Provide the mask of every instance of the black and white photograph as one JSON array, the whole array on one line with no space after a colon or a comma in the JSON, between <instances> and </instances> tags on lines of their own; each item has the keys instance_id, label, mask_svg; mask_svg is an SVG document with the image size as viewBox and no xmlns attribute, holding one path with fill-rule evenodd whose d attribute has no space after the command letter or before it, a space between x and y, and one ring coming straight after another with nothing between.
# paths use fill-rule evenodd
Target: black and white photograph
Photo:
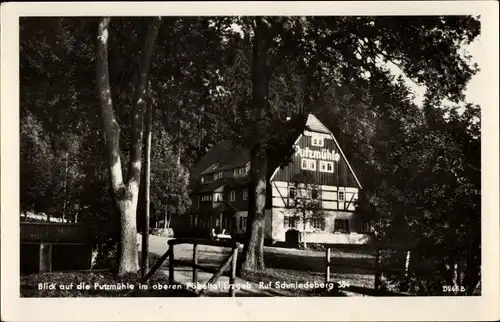
<instances>
[{"instance_id":1,"label":"black and white photograph","mask_svg":"<svg viewBox=\"0 0 500 322\"><path fill-rule=\"evenodd\" d=\"M186 308L206 297L229 298L320 298L331 301L383 299L394 298L478 298L498 294L485 277L485 226L498 224L498 207L485 213L485 153L499 148L485 145L485 109L498 111L498 105L484 105L493 87L485 87L484 75L491 66L485 59L484 17L479 14L339 14L333 9L317 14L178 14L149 11L141 16L139 3L132 15L100 10L96 14L40 15L19 15L18 27L17 88L18 111L2 103L2 113L10 108L17 122L9 139L2 133L2 143L15 140L16 168L6 167L2 148L2 177L9 171L18 182L8 188L2 179L2 215L16 220L12 248L18 247L15 290L20 299L97 298L154 298L167 306L173 298L199 298L183 300ZM487 238L497 252L489 264L498 266L498 227ZM6 213L4 203L6 197L18 207ZM493 124L498 142L498 117Z\"/></svg>"}]
</instances>

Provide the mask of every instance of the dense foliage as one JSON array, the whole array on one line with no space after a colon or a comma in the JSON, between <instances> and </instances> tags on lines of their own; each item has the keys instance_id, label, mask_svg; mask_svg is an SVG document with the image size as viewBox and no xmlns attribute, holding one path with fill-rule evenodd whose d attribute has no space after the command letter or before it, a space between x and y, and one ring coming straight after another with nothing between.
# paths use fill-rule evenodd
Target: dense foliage
<instances>
[{"instance_id":1,"label":"dense foliage","mask_svg":"<svg viewBox=\"0 0 500 322\"><path fill-rule=\"evenodd\" d=\"M479 107L464 103L464 88L478 67L460 49L480 35L480 23L475 17L409 17L208 17L164 18L153 56L148 93L154 112L151 183L152 224L171 214L182 214L189 208L188 171L211 146L224 139L239 137L251 148L268 146L278 138L268 130L295 113L314 112L338 137L364 188L358 210L372 215L379 238L401 242L420 241L411 260L412 271L405 283L416 293L438 293L442 285L465 285L470 295L480 279L480 231L481 207ZM20 20L21 184L21 209L77 221L113 223L103 136L95 74L97 18L24 18ZM147 29L147 20L142 18L115 18L111 28L109 45L111 89L118 121L122 128L122 158L129 158L130 123L138 61ZM424 107L416 106L406 82L392 75L386 64L397 66L405 76L427 89ZM454 102L456 107L444 107L443 99Z\"/></svg>"}]
</instances>

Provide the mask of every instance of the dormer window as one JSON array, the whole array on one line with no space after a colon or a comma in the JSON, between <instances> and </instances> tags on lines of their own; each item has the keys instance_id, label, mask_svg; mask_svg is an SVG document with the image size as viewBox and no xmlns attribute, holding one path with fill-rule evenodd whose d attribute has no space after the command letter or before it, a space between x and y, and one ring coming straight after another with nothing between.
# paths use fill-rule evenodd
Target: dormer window
<instances>
[{"instance_id":1,"label":"dormer window","mask_svg":"<svg viewBox=\"0 0 500 322\"><path fill-rule=\"evenodd\" d=\"M234 176L242 176L246 175L246 168L242 167L240 168L236 168L233 170Z\"/></svg>"},{"instance_id":2,"label":"dormer window","mask_svg":"<svg viewBox=\"0 0 500 322\"><path fill-rule=\"evenodd\" d=\"M313 135L311 139L312 145L312 146L323 147L324 145L324 141L323 137L319 136L315 136Z\"/></svg>"}]
</instances>

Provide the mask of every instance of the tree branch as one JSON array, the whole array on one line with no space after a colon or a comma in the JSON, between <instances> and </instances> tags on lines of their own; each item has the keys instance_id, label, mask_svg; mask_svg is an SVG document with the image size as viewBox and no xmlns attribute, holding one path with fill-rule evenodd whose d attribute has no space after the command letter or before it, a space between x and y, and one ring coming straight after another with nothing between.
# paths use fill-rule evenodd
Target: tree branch
<instances>
[{"instance_id":1,"label":"tree branch","mask_svg":"<svg viewBox=\"0 0 500 322\"><path fill-rule=\"evenodd\" d=\"M384 53L379 49L376 46L371 40L368 40L367 43L368 43L371 50L375 53L379 55L385 59L386 61L390 62L400 69L401 72L416 85L418 86L422 86L421 85L406 73L406 72L401 65L397 63L391 58L386 54Z\"/></svg>"},{"instance_id":2,"label":"tree branch","mask_svg":"<svg viewBox=\"0 0 500 322\"><path fill-rule=\"evenodd\" d=\"M146 93L154 46L158 33L161 22L161 17L155 17L149 26L144 47L140 57L139 70L135 92L135 96L136 100L133 113L132 128L131 150L131 154L129 162L129 169L127 181L127 185L134 184L138 185L140 181L142 154L142 147L144 127L144 116L146 109Z\"/></svg>"},{"instance_id":3,"label":"tree branch","mask_svg":"<svg viewBox=\"0 0 500 322\"><path fill-rule=\"evenodd\" d=\"M109 29L110 17L100 19L98 30L97 55L97 82L101 106L101 115L102 115L106 149L110 170L110 177L113 193L118 193L123 187L123 177L121 163L119 143L120 139L120 127L117 122L113 107L109 78L108 55L108 49Z\"/></svg>"}]
</instances>

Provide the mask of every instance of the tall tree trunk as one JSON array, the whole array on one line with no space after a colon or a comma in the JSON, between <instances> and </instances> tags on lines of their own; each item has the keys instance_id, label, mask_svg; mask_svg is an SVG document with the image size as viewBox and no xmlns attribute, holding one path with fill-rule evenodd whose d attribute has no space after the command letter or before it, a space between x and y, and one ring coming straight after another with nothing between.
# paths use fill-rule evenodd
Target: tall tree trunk
<instances>
[{"instance_id":1,"label":"tall tree trunk","mask_svg":"<svg viewBox=\"0 0 500 322\"><path fill-rule=\"evenodd\" d=\"M66 152L65 157L65 166L64 185L64 202L63 207L62 222L64 223L66 215L67 207L67 196L68 198L67 191L67 182L68 164L68 160L69 154L70 153Z\"/></svg>"},{"instance_id":2,"label":"tall tree trunk","mask_svg":"<svg viewBox=\"0 0 500 322\"><path fill-rule=\"evenodd\" d=\"M245 244L245 254L242 267L243 271L259 270L264 268L263 251L264 241L265 208L266 188L266 182L267 162L266 158L259 158L258 153L252 153L250 172L251 182L248 191L248 217L249 227L247 227L247 241Z\"/></svg>"},{"instance_id":3,"label":"tall tree trunk","mask_svg":"<svg viewBox=\"0 0 500 322\"><path fill-rule=\"evenodd\" d=\"M253 131L256 141L250 151L250 180L248 200L248 211L249 229L247 229L247 233L242 266L243 271L264 269L264 264L263 249L264 239L265 207L267 180L267 158L264 141L265 135L265 124L267 111L269 84L268 61L268 54L264 38L267 27L263 17L256 17L254 28L253 56L252 67L252 119L254 127Z\"/></svg>"},{"instance_id":4,"label":"tall tree trunk","mask_svg":"<svg viewBox=\"0 0 500 322\"><path fill-rule=\"evenodd\" d=\"M147 114L146 132L145 161L145 165L144 169L145 173L144 198L145 207L144 210L144 216L142 238L142 276L145 276L147 274L149 267L149 237L150 215L150 174L151 152L151 143L152 121L152 107L149 103Z\"/></svg>"},{"instance_id":5,"label":"tall tree trunk","mask_svg":"<svg viewBox=\"0 0 500 322\"><path fill-rule=\"evenodd\" d=\"M135 90L136 102L133 113L131 149L131 155L129 161L129 168L127 182L123 178L119 145L120 137L120 128L113 109L109 79L108 60L108 51L107 47L109 35L109 29L110 17L100 19L98 31L97 54L97 80L101 105L101 112L105 137L112 194L116 204L120 220L120 228L118 270L118 275L125 275L129 273L136 274L139 269L137 249L137 226L136 221L141 169L141 161L143 130L143 121L146 104L145 96L155 39L158 33L160 18L155 18L149 28L144 49L141 54L139 73Z\"/></svg>"},{"instance_id":6,"label":"tall tree trunk","mask_svg":"<svg viewBox=\"0 0 500 322\"><path fill-rule=\"evenodd\" d=\"M303 229L302 236L304 249L307 249L306 234L306 215L304 215L302 220L303 222Z\"/></svg>"}]
</instances>

